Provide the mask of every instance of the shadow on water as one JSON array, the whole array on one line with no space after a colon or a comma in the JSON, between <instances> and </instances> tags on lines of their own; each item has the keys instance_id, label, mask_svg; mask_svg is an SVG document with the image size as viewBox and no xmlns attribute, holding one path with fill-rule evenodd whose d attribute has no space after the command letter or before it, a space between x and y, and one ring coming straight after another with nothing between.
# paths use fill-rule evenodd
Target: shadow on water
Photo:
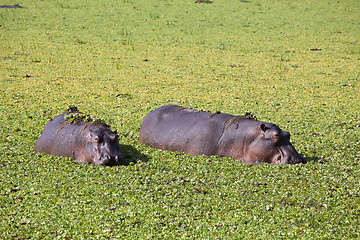
<instances>
[{"instance_id":1,"label":"shadow on water","mask_svg":"<svg viewBox=\"0 0 360 240\"><path fill-rule=\"evenodd\" d=\"M149 161L149 157L148 156L143 154L137 150L137 149L130 145L126 145L120 144L120 148L122 153L126 159L130 162L135 163L137 163L138 160L140 160L144 162L148 162Z\"/></svg>"},{"instance_id":2,"label":"shadow on water","mask_svg":"<svg viewBox=\"0 0 360 240\"><path fill-rule=\"evenodd\" d=\"M318 156L309 156L301 155L306 162L305 163L305 164L310 162L315 163L323 163L328 162L325 159L317 157Z\"/></svg>"}]
</instances>

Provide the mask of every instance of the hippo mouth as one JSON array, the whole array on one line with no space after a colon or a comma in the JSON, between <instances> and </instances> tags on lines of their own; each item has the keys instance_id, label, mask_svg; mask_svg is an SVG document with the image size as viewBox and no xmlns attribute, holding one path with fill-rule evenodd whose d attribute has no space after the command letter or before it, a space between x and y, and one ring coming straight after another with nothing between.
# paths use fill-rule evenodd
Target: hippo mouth
<instances>
[{"instance_id":1,"label":"hippo mouth","mask_svg":"<svg viewBox=\"0 0 360 240\"><path fill-rule=\"evenodd\" d=\"M306 160L303 158L295 151L295 153L287 154L280 150L279 149L279 154L275 156L274 160L274 164L291 164L306 163Z\"/></svg>"},{"instance_id":2,"label":"hippo mouth","mask_svg":"<svg viewBox=\"0 0 360 240\"><path fill-rule=\"evenodd\" d=\"M284 155L281 150L280 150L278 154L274 156L273 162L272 160L271 163L276 164L287 164L287 160L284 157Z\"/></svg>"},{"instance_id":3,"label":"hippo mouth","mask_svg":"<svg viewBox=\"0 0 360 240\"><path fill-rule=\"evenodd\" d=\"M288 162L288 164L292 164L305 163L307 162L302 156L298 154L298 157L296 158L291 158Z\"/></svg>"},{"instance_id":4,"label":"hippo mouth","mask_svg":"<svg viewBox=\"0 0 360 240\"><path fill-rule=\"evenodd\" d=\"M128 163L122 155L111 156L107 155L102 155L95 163L96 165L107 166L125 165L128 165Z\"/></svg>"}]
</instances>

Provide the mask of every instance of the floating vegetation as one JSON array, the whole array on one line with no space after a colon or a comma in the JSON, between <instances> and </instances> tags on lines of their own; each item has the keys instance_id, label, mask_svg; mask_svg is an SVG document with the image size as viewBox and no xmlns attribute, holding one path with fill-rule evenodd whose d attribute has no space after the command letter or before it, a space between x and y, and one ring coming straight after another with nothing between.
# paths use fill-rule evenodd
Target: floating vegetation
<instances>
[{"instance_id":1,"label":"floating vegetation","mask_svg":"<svg viewBox=\"0 0 360 240\"><path fill-rule=\"evenodd\" d=\"M83 127L80 132L81 132L87 127L93 125L99 126L103 126L109 128L110 128L110 125L105 122L104 120L100 119L95 119L89 115L81 113L76 106L69 106L69 107L66 112L69 112L64 115L64 120L65 120L60 126L57 131L58 132L66 126L70 124L81 124L86 123Z\"/></svg>"}]
</instances>

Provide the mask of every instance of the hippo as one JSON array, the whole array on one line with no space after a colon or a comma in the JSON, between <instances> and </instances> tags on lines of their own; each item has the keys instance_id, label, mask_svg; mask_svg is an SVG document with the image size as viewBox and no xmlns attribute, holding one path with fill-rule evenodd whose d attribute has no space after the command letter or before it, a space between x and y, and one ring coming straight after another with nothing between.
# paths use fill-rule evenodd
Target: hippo
<instances>
[{"instance_id":1,"label":"hippo","mask_svg":"<svg viewBox=\"0 0 360 240\"><path fill-rule=\"evenodd\" d=\"M18 4L14 4L16 5L1 5L0 8L24 8Z\"/></svg>"},{"instance_id":2,"label":"hippo","mask_svg":"<svg viewBox=\"0 0 360 240\"><path fill-rule=\"evenodd\" d=\"M229 157L246 164L257 164L261 163L280 164L293 164L306 162L297 152L290 142L290 133L282 130L276 125L272 123L258 121L250 114L242 116L236 116L219 112L213 113L199 111L175 105L167 105L158 108L146 115L141 125L139 137L139 142L160 149L180 152L192 155L217 155L223 157Z\"/></svg>"},{"instance_id":3,"label":"hippo","mask_svg":"<svg viewBox=\"0 0 360 240\"><path fill-rule=\"evenodd\" d=\"M69 110L69 112L61 114L55 117L45 125L44 129L40 137L37 141L34 149L36 152L50 154L50 155L68 157L75 159L78 163L91 163L97 165L105 165L109 166L120 165L128 165L128 161L126 161L120 150L117 133L110 130L108 125L99 120L92 120L91 118L85 117L78 111Z\"/></svg>"}]
</instances>

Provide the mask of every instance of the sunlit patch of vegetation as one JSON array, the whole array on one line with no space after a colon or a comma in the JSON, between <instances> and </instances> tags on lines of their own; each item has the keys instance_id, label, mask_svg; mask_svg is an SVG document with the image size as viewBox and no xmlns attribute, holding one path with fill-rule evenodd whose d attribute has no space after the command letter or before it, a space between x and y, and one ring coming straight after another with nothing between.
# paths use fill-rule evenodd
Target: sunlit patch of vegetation
<instances>
[{"instance_id":1,"label":"sunlit patch of vegetation","mask_svg":"<svg viewBox=\"0 0 360 240\"><path fill-rule=\"evenodd\" d=\"M0 238L84 238L88 239L117 238L145 239L149 238L180 239L267 239L271 238L288 239L359 239L360 199L360 168L359 45L360 31L358 24L359 1L266 1L212 0L210 4L199 4L193 1L131 1L71 1L59 1L19 1L20 8L0 9ZM144 115L165 104L176 104L198 109L240 115L251 111L259 120L275 123L292 134L291 140L295 148L308 160L307 164L278 166L270 165L245 165L227 158L192 156L155 149L138 143L139 128ZM128 166L102 167L75 163L72 159L55 157L34 152L33 147L45 124L55 116L65 111L69 105L75 105L84 113L100 118L117 130L124 155L138 163Z\"/></svg>"}]
</instances>

